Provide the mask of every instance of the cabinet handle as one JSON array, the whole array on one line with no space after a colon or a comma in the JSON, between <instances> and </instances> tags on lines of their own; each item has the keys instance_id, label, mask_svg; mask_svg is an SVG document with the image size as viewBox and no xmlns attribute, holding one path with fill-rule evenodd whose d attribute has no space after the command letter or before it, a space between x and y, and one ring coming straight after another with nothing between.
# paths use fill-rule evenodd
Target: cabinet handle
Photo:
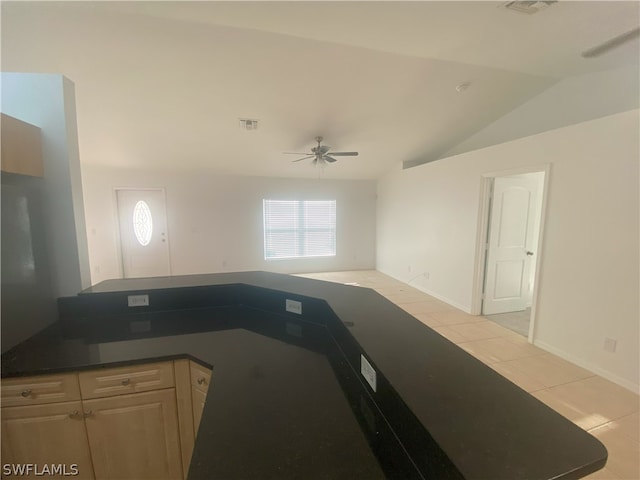
<instances>
[{"instance_id":1,"label":"cabinet handle","mask_svg":"<svg viewBox=\"0 0 640 480\"><path fill-rule=\"evenodd\" d=\"M80 415L78 410L75 410L69 414L69 418L74 419L80 418Z\"/></svg>"},{"instance_id":2,"label":"cabinet handle","mask_svg":"<svg viewBox=\"0 0 640 480\"><path fill-rule=\"evenodd\" d=\"M200 377L197 379L197 383L200 385L206 384L206 379L204 377Z\"/></svg>"},{"instance_id":3,"label":"cabinet handle","mask_svg":"<svg viewBox=\"0 0 640 480\"><path fill-rule=\"evenodd\" d=\"M93 414L92 410L90 410L86 412L83 412L83 417L86 418L93 416Z\"/></svg>"},{"instance_id":4,"label":"cabinet handle","mask_svg":"<svg viewBox=\"0 0 640 480\"><path fill-rule=\"evenodd\" d=\"M25 398L30 396L32 394L32 390L30 389L26 389L21 392L21 396Z\"/></svg>"},{"instance_id":5,"label":"cabinet handle","mask_svg":"<svg viewBox=\"0 0 640 480\"><path fill-rule=\"evenodd\" d=\"M128 378L121 380L121 384L124 386L126 386L130 384L130 379Z\"/></svg>"}]
</instances>

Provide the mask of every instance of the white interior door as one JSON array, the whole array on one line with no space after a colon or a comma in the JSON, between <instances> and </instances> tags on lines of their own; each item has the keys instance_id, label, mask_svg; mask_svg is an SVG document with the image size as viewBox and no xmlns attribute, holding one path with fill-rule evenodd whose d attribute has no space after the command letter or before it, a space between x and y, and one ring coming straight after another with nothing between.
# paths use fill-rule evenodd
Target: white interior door
<instances>
[{"instance_id":1,"label":"white interior door","mask_svg":"<svg viewBox=\"0 0 640 480\"><path fill-rule=\"evenodd\" d=\"M498 177L494 179L493 194L490 215L484 294L482 313L487 314L503 313L524 310L530 302L531 278L531 270L534 266L535 245L537 244L538 206L541 195L539 179L533 175L522 175L510 177Z\"/></svg>"},{"instance_id":2,"label":"white interior door","mask_svg":"<svg viewBox=\"0 0 640 480\"><path fill-rule=\"evenodd\" d=\"M122 261L124 278L166 276L170 275L169 248L164 191L160 189L147 189L143 190L116 190L117 200Z\"/></svg>"}]
</instances>

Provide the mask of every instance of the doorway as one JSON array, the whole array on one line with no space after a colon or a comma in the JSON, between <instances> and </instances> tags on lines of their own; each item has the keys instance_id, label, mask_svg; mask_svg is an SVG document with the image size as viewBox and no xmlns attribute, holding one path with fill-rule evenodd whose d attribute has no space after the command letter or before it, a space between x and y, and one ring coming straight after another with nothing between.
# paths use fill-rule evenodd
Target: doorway
<instances>
[{"instance_id":1,"label":"doorway","mask_svg":"<svg viewBox=\"0 0 640 480\"><path fill-rule=\"evenodd\" d=\"M477 313L528 338L533 342L536 285L541 253L540 245L545 199L545 185L548 174L548 169L535 171L494 174L488 175L484 178L480 241L481 245L478 265L480 290Z\"/></svg>"},{"instance_id":2,"label":"doorway","mask_svg":"<svg viewBox=\"0 0 640 480\"><path fill-rule=\"evenodd\" d=\"M116 189L116 194L123 278L131 278L166 276L170 275L169 241L167 227L165 197L164 189Z\"/></svg>"}]
</instances>

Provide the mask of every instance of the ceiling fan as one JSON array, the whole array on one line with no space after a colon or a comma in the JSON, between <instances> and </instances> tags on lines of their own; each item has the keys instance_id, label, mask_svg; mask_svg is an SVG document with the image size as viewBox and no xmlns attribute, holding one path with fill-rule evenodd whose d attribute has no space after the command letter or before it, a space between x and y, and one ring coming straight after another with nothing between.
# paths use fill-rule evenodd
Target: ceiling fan
<instances>
[{"instance_id":1,"label":"ceiling fan","mask_svg":"<svg viewBox=\"0 0 640 480\"><path fill-rule=\"evenodd\" d=\"M333 163L337 161L337 159L332 157L339 156L357 156L359 152L330 152L330 147L326 145L321 145L323 137L318 135L315 139L318 145L312 148L310 153L288 152L283 152L287 154L306 155L292 162L297 162L308 159L313 158L313 164L315 165L319 164L323 165L326 163Z\"/></svg>"}]
</instances>

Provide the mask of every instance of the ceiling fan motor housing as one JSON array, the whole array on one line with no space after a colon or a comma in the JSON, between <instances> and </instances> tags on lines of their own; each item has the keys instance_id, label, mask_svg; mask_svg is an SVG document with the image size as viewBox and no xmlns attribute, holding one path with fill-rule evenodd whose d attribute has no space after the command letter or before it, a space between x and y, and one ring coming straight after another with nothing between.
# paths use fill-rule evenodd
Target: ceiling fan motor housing
<instances>
[{"instance_id":1,"label":"ceiling fan motor housing","mask_svg":"<svg viewBox=\"0 0 640 480\"><path fill-rule=\"evenodd\" d=\"M313 158L312 164L316 164L320 163L324 164L325 162L332 163L337 161L336 159L328 155L331 147L325 145L321 145L323 138L322 136L315 137L318 144L317 146L311 148L311 153L304 157L293 161L296 162L310 158ZM359 152L331 152L331 155L338 156L357 156ZM288 152L284 153L291 154L298 154L300 153ZM305 155L303 152L299 154Z\"/></svg>"}]
</instances>

